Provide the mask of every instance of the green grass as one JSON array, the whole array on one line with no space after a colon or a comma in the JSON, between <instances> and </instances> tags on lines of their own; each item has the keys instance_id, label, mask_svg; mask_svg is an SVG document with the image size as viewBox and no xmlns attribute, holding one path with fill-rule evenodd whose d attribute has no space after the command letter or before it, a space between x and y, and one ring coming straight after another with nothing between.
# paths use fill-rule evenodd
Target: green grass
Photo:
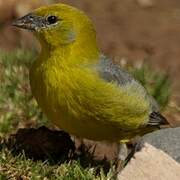
<instances>
[{"instance_id":1,"label":"green grass","mask_svg":"<svg viewBox=\"0 0 180 180\"><path fill-rule=\"evenodd\" d=\"M32 62L35 53L30 53L19 50L16 51L11 53L5 54L7 53L0 52L0 109L0 134L4 134L11 133L19 127L25 127L33 125L36 123L37 126L47 123L46 118L42 114L37 105L30 92L28 77L28 68Z\"/></svg>"},{"instance_id":2,"label":"green grass","mask_svg":"<svg viewBox=\"0 0 180 180\"><path fill-rule=\"evenodd\" d=\"M6 179L10 178L19 179L23 179L39 180L43 179L54 180L58 179L59 180L78 180L76 179L83 180L100 180L111 179L113 173L111 171L105 176L102 170L99 175L96 175L96 173L95 169L91 168L83 168L78 161L74 161L67 163L61 164L51 165L47 162L40 162L42 161L35 162L31 160L26 158L25 155L22 154L18 156L12 156L12 154L5 148L3 148L0 153L0 179Z\"/></svg>"},{"instance_id":3,"label":"green grass","mask_svg":"<svg viewBox=\"0 0 180 180\"><path fill-rule=\"evenodd\" d=\"M30 53L22 50L19 50L9 53L0 52L0 135L3 139L16 132L19 128L26 127L38 127L44 125L49 125L47 120L38 107L30 92L28 76L28 70L36 54L35 52ZM74 160L61 164L55 164L53 165L48 162L34 161L26 158L24 154L14 155L1 143L0 152L0 180L12 178L13 179L32 179L39 180L37 179L52 180L56 179L65 180L78 179L82 180L101 179L112 179L114 171L112 167L106 176L102 171L97 175L96 167L91 167L83 168L79 162ZM152 72L151 68L144 66L139 69L132 69L130 70L139 81L148 89L149 93L153 95L163 108L167 105L170 94L170 84L169 80L165 74Z\"/></svg>"}]
</instances>

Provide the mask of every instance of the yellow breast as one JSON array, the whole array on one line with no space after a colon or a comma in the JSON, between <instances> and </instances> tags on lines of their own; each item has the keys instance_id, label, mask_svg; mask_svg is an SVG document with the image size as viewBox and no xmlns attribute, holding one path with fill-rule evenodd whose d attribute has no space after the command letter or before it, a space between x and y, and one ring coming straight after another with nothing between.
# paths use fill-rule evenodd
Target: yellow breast
<instances>
[{"instance_id":1,"label":"yellow breast","mask_svg":"<svg viewBox=\"0 0 180 180\"><path fill-rule=\"evenodd\" d=\"M41 64L35 63L31 69L30 76L30 81L32 92L41 108L50 120L59 127L72 134L82 137L95 140L106 140L115 141L126 138L129 134L128 129L131 131L148 119L149 104L142 98L131 96L122 89L111 83L107 83L100 79L96 73L88 69L74 67L61 69L45 63Z\"/></svg>"}]
</instances>

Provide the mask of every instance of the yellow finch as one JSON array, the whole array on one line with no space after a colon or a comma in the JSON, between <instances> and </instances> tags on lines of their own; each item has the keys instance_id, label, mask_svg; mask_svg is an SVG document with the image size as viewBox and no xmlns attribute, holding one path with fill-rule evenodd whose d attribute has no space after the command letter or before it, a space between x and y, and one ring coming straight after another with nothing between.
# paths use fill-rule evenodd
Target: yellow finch
<instances>
[{"instance_id":1,"label":"yellow finch","mask_svg":"<svg viewBox=\"0 0 180 180\"><path fill-rule=\"evenodd\" d=\"M53 5L41 7L19 19L14 22L15 26L26 29L31 30L40 42L41 46L41 51L37 59L33 64L30 70L30 83L33 94L42 110L53 123L62 129L72 134L80 137L98 141L105 140L113 142L121 142L129 139L137 135L141 135L159 129L160 125L168 123L164 117L159 113L155 100L147 94L146 90L133 77L110 60L102 55L97 46L96 35L92 22L82 11L68 5L62 4L55 4Z\"/></svg>"}]
</instances>

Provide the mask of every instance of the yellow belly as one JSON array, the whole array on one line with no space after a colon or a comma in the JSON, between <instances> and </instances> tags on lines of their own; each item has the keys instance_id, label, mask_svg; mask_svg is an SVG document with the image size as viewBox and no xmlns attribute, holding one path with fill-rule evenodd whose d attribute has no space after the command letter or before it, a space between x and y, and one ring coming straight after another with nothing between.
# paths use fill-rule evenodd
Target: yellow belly
<instances>
[{"instance_id":1,"label":"yellow belly","mask_svg":"<svg viewBox=\"0 0 180 180\"><path fill-rule=\"evenodd\" d=\"M103 82L102 84L92 75L77 70L71 70L71 74L61 72L55 68L51 67L51 69L33 68L30 74L30 81L32 92L43 111L52 122L59 127L69 133L80 137L94 140L98 140L121 141L119 140L130 138L140 133L137 129L138 126L148 119L149 104L139 97L131 97L127 94L111 84L107 85Z\"/></svg>"}]
</instances>

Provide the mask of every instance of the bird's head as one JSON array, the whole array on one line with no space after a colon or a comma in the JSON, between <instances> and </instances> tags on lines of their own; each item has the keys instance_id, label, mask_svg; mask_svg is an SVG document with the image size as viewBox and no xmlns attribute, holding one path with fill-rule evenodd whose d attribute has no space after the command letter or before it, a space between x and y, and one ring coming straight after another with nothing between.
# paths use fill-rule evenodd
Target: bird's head
<instances>
[{"instance_id":1,"label":"bird's head","mask_svg":"<svg viewBox=\"0 0 180 180\"><path fill-rule=\"evenodd\" d=\"M48 44L48 46L56 47L70 45L76 42L82 45L86 45L91 44L96 44L96 34L94 28L90 19L81 11L75 8L68 5L62 4L55 4L53 5L41 7L26 15L16 20L13 24L15 26L33 31L37 38L40 40L41 44L43 43Z\"/></svg>"}]
</instances>

